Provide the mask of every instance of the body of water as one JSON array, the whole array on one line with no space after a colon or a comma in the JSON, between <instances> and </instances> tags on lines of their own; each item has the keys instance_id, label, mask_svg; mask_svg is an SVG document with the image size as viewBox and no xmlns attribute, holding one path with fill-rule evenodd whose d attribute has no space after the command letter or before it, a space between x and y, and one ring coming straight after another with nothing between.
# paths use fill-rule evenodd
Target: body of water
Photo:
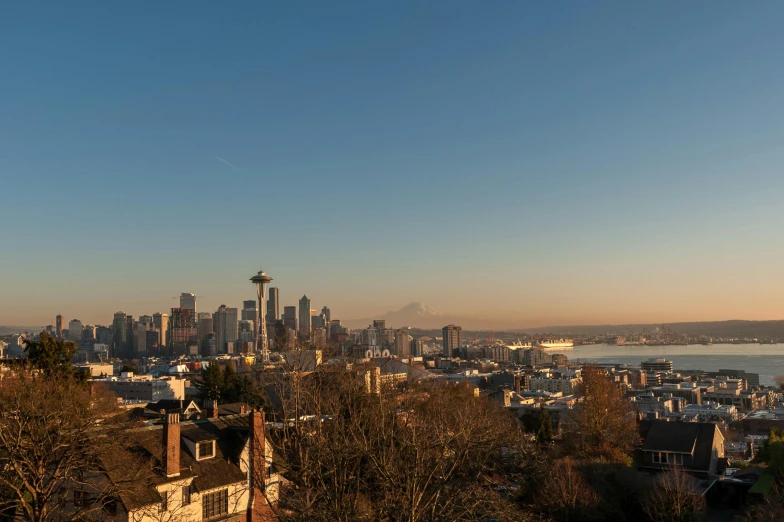
<instances>
[{"instance_id":1,"label":"body of water","mask_svg":"<svg viewBox=\"0 0 784 522\"><path fill-rule=\"evenodd\" d=\"M644 360L651 358L665 358L673 361L675 370L693 370L716 371L720 369L735 369L759 374L761 385L775 385L774 376L784 376L784 344L765 345L755 344L729 344L670 346L620 346L603 344L595 345L577 346L572 350L562 352L571 360L576 361L638 365Z\"/></svg>"}]
</instances>

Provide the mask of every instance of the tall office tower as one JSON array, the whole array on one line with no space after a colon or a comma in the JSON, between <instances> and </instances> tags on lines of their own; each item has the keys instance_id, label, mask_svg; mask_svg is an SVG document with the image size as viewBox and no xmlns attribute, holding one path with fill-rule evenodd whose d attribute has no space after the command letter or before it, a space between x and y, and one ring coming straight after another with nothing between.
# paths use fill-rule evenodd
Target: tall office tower
<instances>
[{"instance_id":1,"label":"tall office tower","mask_svg":"<svg viewBox=\"0 0 784 522\"><path fill-rule=\"evenodd\" d=\"M196 318L194 309L186 308L172 308L171 311L169 328L170 332L170 342L168 347L168 353L175 356L184 355L189 352L189 346L198 345L197 330L195 324Z\"/></svg>"},{"instance_id":2,"label":"tall office tower","mask_svg":"<svg viewBox=\"0 0 784 522\"><path fill-rule=\"evenodd\" d=\"M180 300L180 308L183 308L193 310L195 316L196 306L196 295L191 293L181 293Z\"/></svg>"},{"instance_id":3,"label":"tall office tower","mask_svg":"<svg viewBox=\"0 0 784 522\"><path fill-rule=\"evenodd\" d=\"M132 358L134 353L134 337L133 330L136 323L132 315L126 315L126 322L127 338L128 340L123 358Z\"/></svg>"},{"instance_id":4,"label":"tall office tower","mask_svg":"<svg viewBox=\"0 0 784 522\"><path fill-rule=\"evenodd\" d=\"M395 354L399 357L406 357L411 355L411 348L413 340L413 337L404 330L397 330L395 333Z\"/></svg>"},{"instance_id":5,"label":"tall office tower","mask_svg":"<svg viewBox=\"0 0 784 522\"><path fill-rule=\"evenodd\" d=\"M168 345L169 318L168 314L156 313L153 316L153 322L155 329L159 332L158 345L158 351L161 352L163 347Z\"/></svg>"},{"instance_id":6,"label":"tall office tower","mask_svg":"<svg viewBox=\"0 0 784 522\"><path fill-rule=\"evenodd\" d=\"M284 327L293 330L297 331L297 311L295 306L285 306L282 318Z\"/></svg>"},{"instance_id":7,"label":"tall office tower","mask_svg":"<svg viewBox=\"0 0 784 522\"><path fill-rule=\"evenodd\" d=\"M452 351L462 345L462 327L451 324L442 328L443 342L443 357L452 357Z\"/></svg>"},{"instance_id":8,"label":"tall office tower","mask_svg":"<svg viewBox=\"0 0 784 522\"><path fill-rule=\"evenodd\" d=\"M138 322L143 324L146 323L153 324L153 317L149 315L143 315L139 317Z\"/></svg>"},{"instance_id":9,"label":"tall office tower","mask_svg":"<svg viewBox=\"0 0 784 522\"><path fill-rule=\"evenodd\" d=\"M134 327L133 332L133 344L134 348L133 353L133 358L139 358L146 357L147 353L147 348L146 344L147 338L147 331L153 325L150 323L137 322Z\"/></svg>"},{"instance_id":10,"label":"tall office tower","mask_svg":"<svg viewBox=\"0 0 784 522\"><path fill-rule=\"evenodd\" d=\"M241 320L239 323L238 340L243 343L255 342L255 326L254 321L248 320Z\"/></svg>"},{"instance_id":11,"label":"tall office tower","mask_svg":"<svg viewBox=\"0 0 784 522\"><path fill-rule=\"evenodd\" d=\"M267 299L266 319L268 323L273 323L281 318L280 315L279 290L277 287L271 287L267 290L269 291L268 301Z\"/></svg>"},{"instance_id":12,"label":"tall office tower","mask_svg":"<svg viewBox=\"0 0 784 522\"><path fill-rule=\"evenodd\" d=\"M74 319L69 322L69 329L68 327L69 335L69 340L77 342L81 340L82 329L82 325L81 321L77 319Z\"/></svg>"},{"instance_id":13,"label":"tall office tower","mask_svg":"<svg viewBox=\"0 0 784 522\"><path fill-rule=\"evenodd\" d=\"M330 309L326 306L325 305L322 309L321 314L325 319L325 324L330 324L331 320L331 313Z\"/></svg>"},{"instance_id":14,"label":"tall office tower","mask_svg":"<svg viewBox=\"0 0 784 522\"><path fill-rule=\"evenodd\" d=\"M81 340L90 340L96 338L96 327L92 325L84 325L82 331Z\"/></svg>"},{"instance_id":15,"label":"tall office tower","mask_svg":"<svg viewBox=\"0 0 784 522\"><path fill-rule=\"evenodd\" d=\"M59 313L56 317L56 334L57 338L62 339L63 337L62 330L63 332L63 325L64 317L61 315Z\"/></svg>"},{"instance_id":16,"label":"tall office tower","mask_svg":"<svg viewBox=\"0 0 784 522\"><path fill-rule=\"evenodd\" d=\"M243 303L243 308L241 314L241 320L256 321L258 316L257 305L255 300L244 300Z\"/></svg>"},{"instance_id":17,"label":"tall office tower","mask_svg":"<svg viewBox=\"0 0 784 522\"><path fill-rule=\"evenodd\" d=\"M112 356L119 358L125 356L126 347L129 340L128 337L126 318L126 314L120 311L115 313L112 325L113 331L113 343Z\"/></svg>"},{"instance_id":18,"label":"tall office tower","mask_svg":"<svg viewBox=\"0 0 784 522\"><path fill-rule=\"evenodd\" d=\"M374 320L373 323L373 327L377 329L382 330L386 329L385 320Z\"/></svg>"},{"instance_id":19,"label":"tall office tower","mask_svg":"<svg viewBox=\"0 0 784 522\"><path fill-rule=\"evenodd\" d=\"M216 343L216 347L219 354L231 353L228 348L230 342L232 347L238 338L238 312L237 308L230 308L222 304L213 315L213 328L215 333Z\"/></svg>"},{"instance_id":20,"label":"tall office tower","mask_svg":"<svg viewBox=\"0 0 784 522\"><path fill-rule=\"evenodd\" d=\"M312 329L321 328L327 329L326 328L327 323L326 323L324 315L320 315L312 316L311 321Z\"/></svg>"},{"instance_id":21,"label":"tall office tower","mask_svg":"<svg viewBox=\"0 0 784 522\"><path fill-rule=\"evenodd\" d=\"M113 343L113 328L108 326L96 326L96 343L112 347Z\"/></svg>"},{"instance_id":22,"label":"tall office tower","mask_svg":"<svg viewBox=\"0 0 784 522\"><path fill-rule=\"evenodd\" d=\"M299 327L298 332L301 339L309 340L311 336L311 318L310 309L311 303L309 299L304 295L299 301Z\"/></svg>"},{"instance_id":23,"label":"tall office tower","mask_svg":"<svg viewBox=\"0 0 784 522\"><path fill-rule=\"evenodd\" d=\"M199 347L200 353L204 355L211 355L209 349L208 338L209 334L215 334L213 315L206 313L199 313L198 325Z\"/></svg>"}]
</instances>

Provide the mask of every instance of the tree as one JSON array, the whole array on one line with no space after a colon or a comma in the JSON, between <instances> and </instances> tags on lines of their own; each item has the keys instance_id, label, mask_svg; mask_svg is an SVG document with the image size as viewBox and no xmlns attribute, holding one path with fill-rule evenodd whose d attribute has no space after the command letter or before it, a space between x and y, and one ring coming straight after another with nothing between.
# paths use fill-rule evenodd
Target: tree
<instances>
[{"instance_id":1,"label":"tree","mask_svg":"<svg viewBox=\"0 0 784 522\"><path fill-rule=\"evenodd\" d=\"M69 375L73 374L73 367L71 362L77 351L77 346L72 342L59 339L44 331L42 331L37 342L25 338L25 351L27 355L27 362L33 368L42 371L47 375L61 374L65 374Z\"/></svg>"},{"instance_id":2,"label":"tree","mask_svg":"<svg viewBox=\"0 0 784 522\"><path fill-rule=\"evenodd\" d=\"M681 470L673 468L659 475L655 483L643 501L643 509L653 522L696 522L704 519L706 505L705 500L698 490L695 479Z\"/></svg>"},{"instance_id":3,"label":"tree","mask_svg":"<svg viewBox=\"0 0 784 522\"><path fill-rule=\"evenodd\" d=\"M199 397L202 401L207 400L218 400L222 399L221 395L224 390L224 377L219 366L213 360L206 369L203 369L199 379L194 380L193 385L197 389Z\"/></svg>"},{"instance_id":4,"label":"tree","mask_svg":"<svg viewBox=\"0 0 784 522\"><path fill-rule=\"evenodd\" d=\"M550 442L554 438L553 421L549 411L543 407L539 409L538 418L538 428L536 434L537 442L544 443Z\"/></svg>"},{"instance_id":5,"label":"tree","mask_svg":"<svg viewBox=\"0 0 784 522\"><path fill-rule=\"evenodd\" d=\"M123 443L117 432L126 426L126 418L116 406L116 398L104 387L86 385L73 377L56 371L50 374L22 370L0 378L0 512L37 522L59 521L66 511L71 519L83 518L100 512L128 482L95 481L95 477L108 470L102 457ZM69 509L71 490L78 490L88 501ZM126 481L134 481L134 465L124 462L120 464Z\"/></svg>"},{"instance_id":6,"label":"tree","mask_svg":"<svg viewBox=\"0 0 784 522\"><path fill-rule=\"evenodd\" d=\"M555 520L560 521L597 520L600 498L588 484L571 457L566 457L549 464L550 469L543 473L543 479L535 493L535 504L538 509L547 514Z\"/></svg>"},{"instance_id":7,"label":"tree","mask_svg":"<svg viewBox=\"0 0 784 522\"><path fill-rule=\"evenodd\" d=\"M607 379L604 371L595 366L588 365L583 367L582 381L578 388L577 396L580 402L567 418L565 438L571 451L578 456L601 461L618 462L629 462L631 453L638 443L639 439L634 413L630 404L619 389Z\"/></svg>"}]
</instances>

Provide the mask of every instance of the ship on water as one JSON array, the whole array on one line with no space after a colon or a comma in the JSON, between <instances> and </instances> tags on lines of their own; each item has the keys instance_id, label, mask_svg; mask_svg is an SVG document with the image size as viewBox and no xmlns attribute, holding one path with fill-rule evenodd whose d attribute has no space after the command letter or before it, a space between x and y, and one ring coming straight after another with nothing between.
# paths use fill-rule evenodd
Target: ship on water
<instances>
[{"instance_id":1,"label":"ship on water","mask_svg":"<svg viewBox=\"0 0 784 522\"><path fill-rule=\"evenodd\" d=\"M574 343L572 339L561 338L563 339L548 339L536 341L534 344L534 348L539 348L545 350L568 350L574 348Z\"/></svg>"}]
</instances>

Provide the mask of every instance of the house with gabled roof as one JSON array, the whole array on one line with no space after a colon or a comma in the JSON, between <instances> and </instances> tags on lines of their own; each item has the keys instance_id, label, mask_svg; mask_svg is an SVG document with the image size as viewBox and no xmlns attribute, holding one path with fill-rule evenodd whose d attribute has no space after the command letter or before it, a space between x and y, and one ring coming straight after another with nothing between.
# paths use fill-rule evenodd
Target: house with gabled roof
<instances>
[{"instance_id":1,"label":"house with gabled roof","mask_svg":"<svg viewBox=\"0 0 784 522\"><path fill-rule=\"evenodd\" d=\"M263 411L254 411L244 414L180 422L180 411L161 411L164 423L126 431L127 439L118 448L103 457L104 468L101 480L123 485L117 489L116 498L104 508L98 520L148 522L200 521L205 520L271 522L277 520L273 508L277 502L282 479L274 469L272 445L267 441ZM74 504L90 501L90 486L75 487L72 495ZM123 465L133 462L132 466Z\"/></svg>"},{"instance_id":2,"label":"house with gabled roof","mask_svg":"<svg viewBox=\"0 0 784 522\"><path fill-rule=\"evenodd\" d=\"M670 422L663 420L657 420L650 423L650 427L644 437L639 467L642 469L663 470L675 467L693 474L704 475L716 475L718 460L724 458L724 437L716 424L709 422Z\"/></svg>"}]
</instances>

